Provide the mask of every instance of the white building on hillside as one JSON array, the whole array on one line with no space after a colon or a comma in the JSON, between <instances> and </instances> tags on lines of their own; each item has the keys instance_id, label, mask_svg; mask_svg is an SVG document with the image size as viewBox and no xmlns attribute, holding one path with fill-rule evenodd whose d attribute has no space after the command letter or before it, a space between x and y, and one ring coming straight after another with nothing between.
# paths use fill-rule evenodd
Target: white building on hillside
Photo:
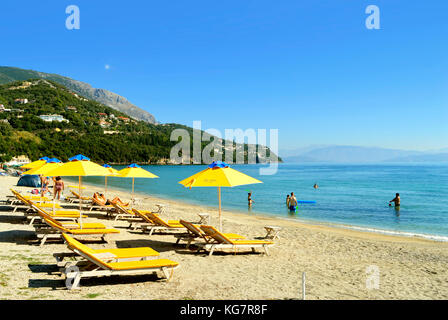
<instances>
[{"instance_id":1,"label":"white building on hillside","mask_svg":"<svg viewBox=\"0 0 448 320\"><path fill-rule=\"evenodd\" d=\"M55 115L42 115L38 116L44 121L49 122L57 121L58 122L69 122L69 120L65 119L64 118L62 115L58 115L54 114Z\"/></svg>"}]
</instances>

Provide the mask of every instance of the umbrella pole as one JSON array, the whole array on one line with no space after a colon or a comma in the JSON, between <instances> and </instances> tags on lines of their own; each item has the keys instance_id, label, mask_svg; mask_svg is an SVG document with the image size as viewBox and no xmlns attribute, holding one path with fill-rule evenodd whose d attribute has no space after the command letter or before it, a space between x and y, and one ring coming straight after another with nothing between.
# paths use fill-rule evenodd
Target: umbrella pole
<instances>
[{"instance_id":1,"label":"umbrella pole","mask_svg":"<svg viewBox=\"0 0 448 320\"><path fill-rule=\"evenodd\" d=\"M107 176L105 176L105 194L107 194Z\"/></svg>"},{"instance_id":2,"label":"umbrella pole","mask_svg":"<svg viewBox=\"0 0 448 320\"><path fill-rule=\"evenodd\" d=\"M133 176L132 181L132 193L131 206L131 210L133 209L134 199L134 179L135 179Z\"/></svg>"},{"instance_id":3,"label":"umbrella pole","mask_svg":"<svg viewBox=\"0 0 448 320\"><path fill-rule=\"evenodd\" d=\"M221 188L222 187L218 186L218 195L219 211L219 229L220 227L219 231L222 232L222 224L221 207Z\"/></svg>"},{"instance_id":4,"label":"umbrella pole","mask_svg":"<svg viewBox=\"0 0 448 320\"><path fill-rule=\"evenodd\" d=\"M83 177L79 176L79 193L80 197L79 201L80 207L79 205L80 209L80 229L82 229L82 186L81 188L82 182L82 178Z\"/></svg>"}]
</instances>

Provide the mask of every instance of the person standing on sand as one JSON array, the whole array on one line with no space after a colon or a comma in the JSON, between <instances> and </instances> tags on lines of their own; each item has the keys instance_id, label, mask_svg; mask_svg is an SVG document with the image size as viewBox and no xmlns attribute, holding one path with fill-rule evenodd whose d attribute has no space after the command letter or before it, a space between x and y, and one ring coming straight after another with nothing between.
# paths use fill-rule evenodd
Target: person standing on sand
<instances>
[{"instance_id":1,"label":"person standing on sand","mask_svg":"<svg viewBox=\"0 0 448 320\"><path fill-rule=\"evenodd\" d=\"M49 191L48 189L49 179L48 181L47 177L41 175L41 197L44 197L45 193Z\"/></svg>"},{"instance_id":2,"label":"person standing on sand","mask_svg":"<svg viewBox=\"0 0 448 320\"><path fill-rule=\"evenodd\" d=\"M56 198L56 195L59 201L62 192L65 188L64 182L62 180L60 176L59 176L55 178L54 189L54 191L53 200Z\"/></svg>"},{"instance_id":3,"label":"person standing on sand","mask_svg":"<svg viewBox=\"0 0 448 320\"><path fill-rule=\"evenodd\" d=\"M298 203L296 198L293 191L292 193L291 191L291 195L289 201L289 207L290 211L295 211L296 209L296 207Z\"/></svg>"}]
</instances>

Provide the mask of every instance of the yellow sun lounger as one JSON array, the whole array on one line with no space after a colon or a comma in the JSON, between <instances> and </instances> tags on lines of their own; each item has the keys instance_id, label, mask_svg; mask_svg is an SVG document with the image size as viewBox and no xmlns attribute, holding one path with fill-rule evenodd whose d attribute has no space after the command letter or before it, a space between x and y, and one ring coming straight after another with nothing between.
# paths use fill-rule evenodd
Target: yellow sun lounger
<instances>
[{"instance_id":1,"label":"yellow sun lounger","mask_svg":"<svg viewBox=\"0 0 448 320\"><path fill-rule=\"evenodd\" d=\"M62 207L58 204L53 204L53 202L48 202L37 200L35 200L29 199L24 196L18 192L12 189L10 189L14 196L15 196L16 200L11 206L14 206L13 213L17 211L16 210L20 208L22 209L26 209L30 210L29 200L30 201L39 202L41 206L46 207L53 207L53 205L55 209L61 209ZM41 199L49 199L45 197ZM22 203L22 205L18 204L16 203Z\"/></svg>"},{"instance_id":2,"label":"yellow sun lounger","mask_svg":"<svg viewBox=\"0 0 448 320\"><path fill-rule=\"evenodd\" d=\"M151 225L143 225L142 227L142 231L144 232L149 231L149 235L151 236L152 235L154 231L165 232L176 231L174 232L181 231L185 231L185 227L177 220L173 220L165 221L156 214L155 214L151 212L147 212L145 215L149 220L153 222L153 224Z\"/></svg>"},{"instance_id":3,"label":"yellow sun lounger","mask_svg":"<svg viewBox=\"0 0 448 320\"><path fill-rule=\"evenodd\" d=\"M74 220L74 222L64 222L57 220L61 218L60 216L52 216L50 213L36 205L36 207L40 209L37 213L38 213L38 217L42 219L47 219L53 222L54 223L70 229L77 229L81 228L81 226L78 222L79 216L79 212L77 212L77 216L73 215L70 215L69 218ZM103 224L99 223L82 223L82 227L86 229L104 229L106 228ZM67 216L63 216L62 218L67 218Z\"/></svg>"},{"instance_id":4,"label":"yellow sun lounger","mask_svg":"<svg viewBox=\"0 0 448 320\"><path fill-rule=\"evenodd\" d=\"M47 214L49 216L59 220L69 220L74 221L76 222L78 218L79 220L80 215L79 211L73 210L57 210L53 211L53 206L48 206L41 203L35 203L31 200L27 200L23 199L24 203L26 203L32 210L32 205L34 205L39 208L45 211ZM30 218L30 223L28 224L32 225L33 224L35 220L40 218L38 212L34 212L30 215L26 215L27 218ZM44 210L47 209L49 210L49 212ZM86 217L83 214L82 218ZM57 209L56 205L54 208Z\"/></svg>"},{"instance_id":5,"label":"yellow sun lounger","mask_svg":"<svg viewBox=\"0 0 448 320\"><path fill-rule=\"evenodd\" d=\"M204 226L204 225L200 227L203 232L208 236L215 240L213 243L198 243L199 249L198 251L202 249L209 252L209 256L211 256L215 249L233 249L235 253L237 249L242 248L250 248L253 252L257 248L262 248L268 256L268 250L267 248L274 245L274 242L270 241L262 240L254 240L240 239L236 240L228 237L224 234L220 232L212 226Z\"/></svg>"},{"instance_id":6,"label":"yellow sun lounger","mask_svg":"<svg viewBox=\"0 0 448 320\"><path fill-rule=\"evenodd\" d=\"M56 259L58 267L68 268L68 266L73 265L73 261L64 261L64 258L75 258L74 264L83 264L79 261L80 256L73 251L77 248L84 248L85 250L90 252L100 259L109 262L133 261L146 260L157 258L160 254L156 251L148 247L128 248L106 249L92 249L65 233L61 234L68 247L73 252L55 253L53 255Z\"/></svg>"},{"instance_id":7,"label":"yellow sun lounger","mask_svg":"<svg viewBox=\"0 0 448 320\"><path fill-rule=\"evenodd\" d=\"M159 215L156 213L148 210L144 210L133 208L132 211L139 220L134 219L130 220L130 224L127 228L132 228L132 226L134 231L138 228L139 228L143 229L149 227L147 226L152 226L157 225L148 217L147 213L154 213L152 214Z\"/></svg>"},{"instance_id":8,"label":"yellow sun lounger","mask_svg":"<svg viewBox=\"0 0 448 320\"><path fill-rule=\"evenodd\" d=\"M107 235L112 234L119 233L119 230L113 229L107 229L101 224L88 224L82 223L82 228L77 227L80 225L64 225L60 222L50 217L46 216L45 211L38 207L33 204L34 209L40 214L43 220L50 228L36 228L36 234L38 238L42 238L40 245L42 246L48 238L57 239L61 239L61 235L63 232L79 237L100 237L104 242Z\"/></svg>"},{"instance_id":9,"label":"yellow sun lounger","mask_svg":"<svg viewBox=\"0 0 448 320\"><path fill-rule=\"evenodd\" d=\"M82 201L90 201L93 199L90 197L82 196L75 191L74 190L70 190L70 191L73 195L73 197L67 198L69 201L70 202L74 202L75 200Z\"/></svg>"},{"instance_id":10,"label":"yellow sun lounger","mask_svg":"<svg viewBox=\"0 0 448 320\"><path fill-rule=\"evenodd\" d=\"M192 242L198 239L203 239L206 243L210 243L215 240L209 236L201 230L199 226L190 222L184 220L180 220L180 224L181 224L187 229L187 233L175 235L177 239L176 244L177 244L182 240L187 242L186 248L188 248ZM225 236L230 239L245 239L245 237L237 234L231 233L224 233Z\"/></svg>"},{"instance_id":11,"label":"yellow sun lounger","mask_svg":"<svg viewBox=\"0 0 448 320\"><path fill-rule=\"evenodd\" d=\"M127 219L125 220L134 219L139 219L132 210L128 209L124 207L120 204L116 202L111 202L112 206L115 208L115 212L111 213L113 216L115 213L115 220L122 219Z\"/></svg>"},{"instance_id":12,"label":"yellow sun lounger","mask_svg":"<svg viewBox=\"0 0 448 320\"><path fill-rule=\"evenodd\" d=\"M106 249L103 253L98 250L94 250L82 244L65 234L62 235L69 248L77 254L86 260L75 265L77 270L73 272L70 264L61 271L68 277L74 274L71 289L78 289L81 278L117 275L123 275L149 273L153 273L158 271L162 272L164 277L169 281L172 277L174 269L178 267L179 263L168 259L145 259L149 256L152 257L159 254L150 248L118 249Z\"/></svg>"},{"instance_id":13,"label":"yellow sun lounger","mask_svg":"<svg viewBox=\"0 0 448 320\"><path fill-rule=\"evenodd\" d=\"M106 215L110 215L110 211L114 210L116 209L112 206L114 205L107 205L94 197L92 197L92 201L89 211L91 211L94 209L101 210L99 211L104 211L108 214Z\"/></svg>"}]
</instances>

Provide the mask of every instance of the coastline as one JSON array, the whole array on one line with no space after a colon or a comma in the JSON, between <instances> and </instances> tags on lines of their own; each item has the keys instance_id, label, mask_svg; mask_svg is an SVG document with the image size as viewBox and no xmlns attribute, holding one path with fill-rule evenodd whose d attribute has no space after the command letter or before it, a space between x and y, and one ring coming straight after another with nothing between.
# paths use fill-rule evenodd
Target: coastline
<instances>
[{"instance_id":1,"label":"coastline","mask_svg":"<svg viewBox=\"0 0 448 320\"><path fill-rule=\"evenodd\" d=\"M212 257L187 249L182 245L175 245L175 238L171 235L149 235L127 229L128 222L108 220L102 214L85 212L90 216L85 221L102 223L111 228L116 228L121 231L107 243L93 243L88 245L95 249L105 248L150 247L159 252L161 257L177 261L180 265L170 282L160 281L153 275L130 277L109 277L81 280L81 290L73 291L65 289L63 278L47 272L55 262L52 253L68 251L63 243L49 243L41 247L29 243L34 237L33 227L22 223L23 213L2 208L0 217L0 298L7 299L180 299L191 300L214 299L300 299L301 274L306 271L307 283L307 299L448 299L448 243L415 238L386 235L304 223L297 221L223 211L223 230L243 235L250 239L256 239L266 235L265 226L273 225L281 227L280 237L269 251L269 255L245 252L216 252ZM179 219L198 221L198 213L210 212L211 224L216 226L218 220L216 208L182 203L138 193L136 197L141 199L136 206L145 209L154 209L155 204L162 203L168 205L163 216L166 220ZM0 176L0 200L10 193L9 188L25 191L31 188L14 187L18 178ZM369 275L367 271L372 265L379 269L379 289L370 289L365 285ZM108 188L108 197L120 196L124 200L130 199L130 193ZM99 187L86 185L85 195L104 189Z\"/></svg>"}]
</instances>

